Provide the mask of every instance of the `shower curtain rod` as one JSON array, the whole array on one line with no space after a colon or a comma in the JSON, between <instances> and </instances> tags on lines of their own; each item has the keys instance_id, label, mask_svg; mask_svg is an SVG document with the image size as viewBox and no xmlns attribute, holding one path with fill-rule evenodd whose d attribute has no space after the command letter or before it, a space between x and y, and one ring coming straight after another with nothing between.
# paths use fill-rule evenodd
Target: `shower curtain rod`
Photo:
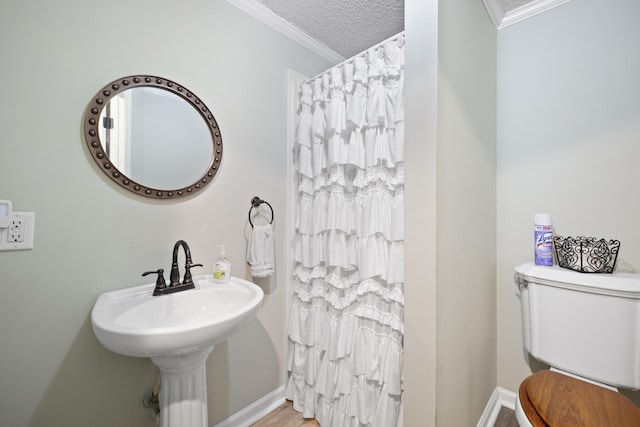
<instances>
[{"instance_id":1,"label":"shower curtain rod","mask_svg":"<svg viewBox=\"0 0 640 427\"><path fill-rule=\"evenodd\" d=\"M374 45L347 59L340 63L336 64L328 69L323 71L311 78L310 78L302 83L308 83L316 79L329 72L332 68L343 66L343 65L353 61L357 57L365 56L367 52L371 49L375 47L379 48L387 43L392 41L397 40L405 35L405 31L404 30Z\"/></svg>"}]
</instances>

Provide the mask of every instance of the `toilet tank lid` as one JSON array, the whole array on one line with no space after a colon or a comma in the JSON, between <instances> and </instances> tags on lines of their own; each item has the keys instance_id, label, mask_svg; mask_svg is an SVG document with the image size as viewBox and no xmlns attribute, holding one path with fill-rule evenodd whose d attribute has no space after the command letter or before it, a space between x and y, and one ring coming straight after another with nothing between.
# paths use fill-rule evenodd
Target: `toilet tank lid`
<instances>
[{"instance_id":1,"label":"toilet tank lid","mask_svg":"<svg viewBox=\"0 0 640 427\"><path fill-rule=\"evenodd\" d=\"M640 299L640 274L625 273L615 272L611 274L601 273L581 273L556 266L551 267L539 266L528 262L515 267L515 280L517 284L522 281L592 293L602 294L634 299Z\"/></svg>"}]
</instances>

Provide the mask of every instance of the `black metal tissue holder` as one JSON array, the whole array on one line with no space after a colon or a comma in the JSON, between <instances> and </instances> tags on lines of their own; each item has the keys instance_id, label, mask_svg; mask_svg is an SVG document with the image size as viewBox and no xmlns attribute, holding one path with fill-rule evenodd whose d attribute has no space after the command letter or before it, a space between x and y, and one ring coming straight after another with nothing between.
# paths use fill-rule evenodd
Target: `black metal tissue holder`
<instances>
[{"instance_id":1,"label":"black metal tissue holder","mask_svg":"<svg viewBox=\"0 0 640 427\"><path fill-rule=\"evenodd\" d=\"M248 216L249 222L252 228L254 227L254 226L251 220L251 212L253 208L258 208L261 204L265 203L264 204L268 205L271 211L271 221L268 223L272 224L273 222L274 216L274 212L272 207L269 203L264 200L260 198L256 196L252 198L251 202L251 206L249 210Z\"/></svg>"},{"instance_id":2,"label":"black metal tissue holder","mask_svg":"<svg viewBox=\"0 0 640 427\"><path fill-rule=\"evenodd\" d=\"M559 266L565 268L584 273L613 273L615 266L621 242L618 240L607 240L600 238L579 236L576 238L570 237L554 236L554 245Z\"/></svg>"}]
</instances>

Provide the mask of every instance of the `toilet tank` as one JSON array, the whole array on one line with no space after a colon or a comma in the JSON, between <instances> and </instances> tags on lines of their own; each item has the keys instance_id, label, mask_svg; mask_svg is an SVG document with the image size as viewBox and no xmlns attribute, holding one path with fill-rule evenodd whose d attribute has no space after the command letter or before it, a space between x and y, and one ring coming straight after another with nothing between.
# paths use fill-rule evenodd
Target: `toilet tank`
<instances>
[{"instance_id":1,"label":"toilet tank","mask_svg":"<svg viewBox=\"0 0 640 427\"><path fill-rule=\"evenodd\" d=\"M640 389L640 275L627 273L599 274L580 273L562 268L538 266L532 263L526 263L516 267L514 279L520 290L520 297L524 348L535 358L551 366L594 380L618 387L636 390Z\"/></svg>"}]
</instances>

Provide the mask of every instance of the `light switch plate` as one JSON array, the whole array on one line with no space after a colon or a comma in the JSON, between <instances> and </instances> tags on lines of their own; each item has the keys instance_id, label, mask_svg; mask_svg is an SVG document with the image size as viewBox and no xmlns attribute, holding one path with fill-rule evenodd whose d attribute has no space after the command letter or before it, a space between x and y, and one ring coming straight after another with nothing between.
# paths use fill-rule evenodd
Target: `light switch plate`
<instances>
[{"instance_id":1,"label":"light switch plate","mask_svg":"<svg viewBox=\"0 0 640 427\"><path fill-rule=\"evenodd\" d=\"M13 212L11 220L7 228L0 228L0 251L26 250L33 249L35 222L35 212Z\"/></svg>"},{"instance_id":2,"label":"light switch plate","mask_svg":"<svg viewBox=\"0 0 640 427\"><path fill-rule=\"evenodd\" d=\"M8 200L0 200L0 229L8 227L10 221L12 216L12 202Z\"/></svg>"}]
</instances>

